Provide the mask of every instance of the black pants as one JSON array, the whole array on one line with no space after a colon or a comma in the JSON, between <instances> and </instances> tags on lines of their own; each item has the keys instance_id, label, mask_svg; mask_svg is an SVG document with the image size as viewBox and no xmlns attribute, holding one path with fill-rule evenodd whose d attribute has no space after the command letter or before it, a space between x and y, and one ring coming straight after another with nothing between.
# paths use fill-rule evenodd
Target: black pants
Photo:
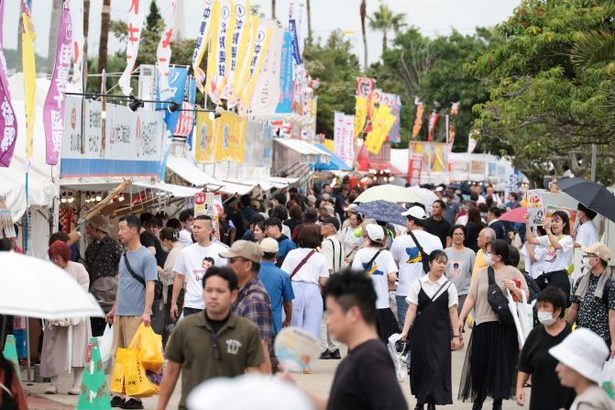
<instances>
[{"instance_id":1,"label":"black pants","mask_svg":"<svg viewBox=\"0 0 615 410\"><path fill-rule=\"evenodd\" d=\"M199 309L187 307L184 307L183 312L184 317L194 314L199 313L203 311L203 309Z\"/></svg>"}]
</instances>

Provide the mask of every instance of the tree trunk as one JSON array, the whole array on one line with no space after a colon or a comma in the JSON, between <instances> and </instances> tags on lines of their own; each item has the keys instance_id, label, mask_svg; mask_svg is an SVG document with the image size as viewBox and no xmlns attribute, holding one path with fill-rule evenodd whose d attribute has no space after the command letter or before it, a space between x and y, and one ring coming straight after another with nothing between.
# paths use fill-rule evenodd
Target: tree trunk
<instances>
[{"instance_id":1,"label":"tree trunk","mask_svg":"<svg viewBox=\"0 0 615 410\"><path fill-rule=\"evenodd\" d=\"M111 0L103 0L103 3L101 15L101 27L99 47L98 56L98 65L97 70L100 74L106 67L107 62L108 42L109 35L110 15L110 10Z\"/></svg>"},{"instance_id":2,"label":"tree trunk","mask_svg":"<svg viewBox=\"0 0 615 410\"><path fill-rule=\"evenodd\" d=\"M367 70L368 64L368 54L367 43L365 23L366 17L366 2L367 1L363 0L361 2L360 9L360 13L362 33L362 37L364 48L364 70Z\"/></svg>"},{"instance_id":3,"label":"tree trunk","mask_svg":"<svg viewBox=\"0 0 615 410\"><path fill-rule=\"evenodd\" d=\"M276 0L272 0L271 2L272 6L271 7L271 11L272 19L275 20L276 18Z\"/></svg>"},{"instance_id":4,"label":"tree trunk","mask_svg":"<svg viewBox=\"0 0 615 410\"><path fill-rule=\"evenodd\" d=\"M306 0L307 17L308 31L308 37L307 35L308 44L312 45L312 29L311 8L311 2L310 0Z\"/></svg>"},{"instance_id":5,"label":"tree trunk","mask_svg":"<svg viewBox=\"0 0 615 410\"><path fill-rule=\"evenodd\" d=\"M48 47L48 52L46 70L47 73L51 73L53 70L59 32L59 28L63 1L61 0L53 0L52 3L51 19L49 36Z\"/></svg>"},{"instance_id":6,"label":"tree trunk","mask_svg":"<svg viewBox=\"0 0 615 410\"><path fill-rule=\"evenodd\" d=\"M384 55L387 49L387 45L388 41L387 36L387 31L385 28L383 31L382 50L382 54L381 56L384 63Z\"/></svg>"}]
</instances>

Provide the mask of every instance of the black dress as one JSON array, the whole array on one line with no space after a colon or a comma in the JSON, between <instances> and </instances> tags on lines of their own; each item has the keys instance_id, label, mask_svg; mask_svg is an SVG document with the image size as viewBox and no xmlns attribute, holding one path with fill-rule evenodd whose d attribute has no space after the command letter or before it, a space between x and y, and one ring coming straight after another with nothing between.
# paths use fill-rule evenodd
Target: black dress
<instances>
[{"instance_id":1,"label":"black dress","mask_svg":"<svg viewBox=\"0 0 615 410\"><path fill-rule=\"evenodd\" d=\"M412 393L417 399L418 403L424 403L440 405L452 404L451 359L451 348L450 343L452 338L448 302L448 289L449 283L436 299L432 301L421 287L418 297L417 315L414 321L409 339L411 359L410 370L410 385Z\"/></svg>"}]
</instances>

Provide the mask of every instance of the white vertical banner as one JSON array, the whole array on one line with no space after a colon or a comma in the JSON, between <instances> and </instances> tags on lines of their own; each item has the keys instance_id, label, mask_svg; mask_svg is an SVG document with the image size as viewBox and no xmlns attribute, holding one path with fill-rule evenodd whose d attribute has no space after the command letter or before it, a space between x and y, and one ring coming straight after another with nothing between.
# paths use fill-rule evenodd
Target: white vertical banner
<instances>
[{"instance_id":1,"label":"white vertical banner","mask_svg":"<svg viewBox=\"0 0 615 410\"><path fill-rule=\"evenodd\" d=\"M256 72L252 75L257 75L256 83L250 104L252 115L260 115L275 114L280 97L280 80L281 54L283 38L283 30L276 26L271 28L271 37L269 45L262 68L258 74Z\"/></svg>"},{"instance_id":2,"label":"white vertical banner","mask_svg":"<svg viewBox=\"0 0 615 410\"><path fill-rule=\"evenodd\" d=\"M225 77L225 85L221 97L225 99L232 99L236 104L236 99L232 92L233 88L233 82L235 78L235 72L242 69L247 50L247 45L250 35L250 16L249 3L244 0L235 0L233 7L235 10L235 22L232 33L229 33L230 37L230 50L227 51L230 53L230 63L227 69Z\"/></svg>"},{"instance_id":3,"label":"white vertical banner","mask_svg":"<svg viewBox=\"0 0 615 410\"><path fill-rule=\"evenodd\" d=\"M127 28L128 34L126 52L126 57L127 65L118 82L121 89L124 95L130 95L132 91L132 87L130 85L130 78L135 65L141 38L141 33L146 13L145 3L139 0L132 0L128 11Z\"/></svg>"},{"instance_id":4,"label":"white vertical banner","mask_svg":"<svg viewBox=\"0 0 615 410\"><path fill-rule=\"evenodd\" d=\"M199 67L203 58L209 42L210 35L212 24L214 23L213 19L214 7L217 7L215 0L205 0L205 5L203 10L201 23L199 29L199 33L196 41L196 45L192 59L192 65L197 87L202 93L205 80L205 72Z\"/></svg>"},{"instance_id":5,"label":"white vertical banner","mask_svg":"<svg viewBox=\"0 0 615 410\"><path fill-rule=\"evenodd\" d=\"M83 53L84 39L84 27L83 23L84 15L83 0L70 0L71 19L72 29L72 45L73 67L73 73L71 81L77 88L78 92L82 92L83 85L82 80L83 63L84 59Z\"/></svg>"},{"instance_id":6,"label":"white vertical banner","mask_svg":"<svg viewBox=\"0 0 615 410\"><path fill-rule=\"evenodd\" d=\"M334 122L334 137L335 155L345 162L348 166L352 167L354 162L355 153L354 146L354 116L336 112Z\"/></svg>"},{"instance_id":7,"label":"white vertical banner","mask_svg":"<svg viewBox=\"0 0 615 410\"><path fill-rule=\"evenodd\" d=\"M176 0L156 0L160 15L164 24L164 28L159 41L156 55L159 81L160 97L162 101L166 101L172 98L175 94L175 90L169 86L169 76L170 70L169 66L172 53L170 44L173 34L173 27L175 18L176 4Z\"/></svg>"}]
</instances>

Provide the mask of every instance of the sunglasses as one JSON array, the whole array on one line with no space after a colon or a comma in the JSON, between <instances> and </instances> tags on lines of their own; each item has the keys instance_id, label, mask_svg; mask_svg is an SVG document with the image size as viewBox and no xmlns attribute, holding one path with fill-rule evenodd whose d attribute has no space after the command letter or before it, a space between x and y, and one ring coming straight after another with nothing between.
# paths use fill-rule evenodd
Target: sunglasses
<instances>
[{"instance_id":1,"label":"sunglasses","mask_svg":"<svg viewBox=\"0 0 615 410\"><path fill-rule=\"evenodd\" d=\"M210 340L212 345L212 349L213 359L217 361L221 361L221 352L220 347L218 341L218 337L215 335L211 335Z\"/></svg>"}]
</instances>

